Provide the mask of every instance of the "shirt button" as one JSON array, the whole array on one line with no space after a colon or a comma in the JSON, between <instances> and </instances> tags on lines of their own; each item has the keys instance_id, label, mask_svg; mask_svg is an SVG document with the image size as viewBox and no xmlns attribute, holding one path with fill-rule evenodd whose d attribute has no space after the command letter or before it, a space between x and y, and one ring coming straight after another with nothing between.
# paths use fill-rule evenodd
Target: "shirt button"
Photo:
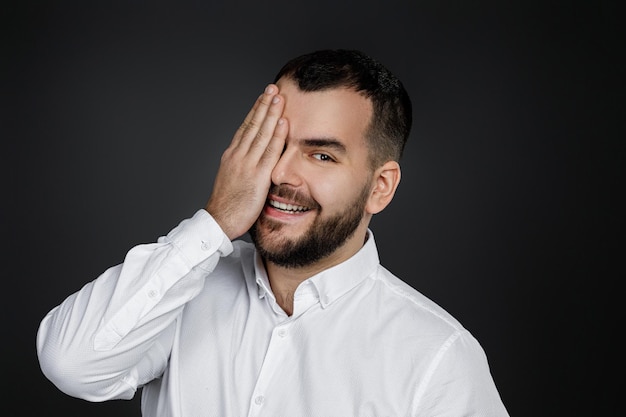
<instances>
[{"instance_id":1,"label":"shirt button","mask_svg":"<svg viewBox=\"0 0 626 417\"><path fill-rule=\"evenodd\" d=\"M277 333L279 337L285 337L287 333L288 332L284 329L283 328L279 329Z\"/></svg>"},{"instance_id":2,"label":"shirt button","mask_svg":"<svg viewBox=\"0 0 626 417\"><path fill-rule=\"evenodd\" d=\"M201 249L206 251L206 250L210 249L210 244L207 242L203 241L201 245Z\"/></svg>"},{"instance_id":3,"label":"shirt button","mask_svg":"<svg viewBox=\"0 0 626 417\"><path fill-rule=\"evenodd\" d=\"M149 298L153 298L157 297L158 293L158 291L157 291L153 289L154 290L149 290L148 295Z\"/></svg>"},{"instance_id":4,"label":"shirt button","mask_svg":"<svg viewBox=\"0 0 626 417\"><path fill-rule=\"evenodd\" d=\"M261 396L257 396L254 401L256 405L261 405L263 404L265 399L264 396L260 395Z\"/></svg>"}]
</instances>

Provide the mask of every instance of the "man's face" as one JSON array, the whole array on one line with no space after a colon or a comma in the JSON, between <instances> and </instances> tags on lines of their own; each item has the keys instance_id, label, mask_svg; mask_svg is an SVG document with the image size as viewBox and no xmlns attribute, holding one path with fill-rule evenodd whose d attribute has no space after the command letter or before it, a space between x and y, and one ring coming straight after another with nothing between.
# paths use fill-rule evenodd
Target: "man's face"
<instances>
[{"instance_id":1,"label":"man's face","mask_svg":"<svg viewBox=\"0 0 626 417\"><path fill-rule=\"evenodd\" d=\"M289 132L283 154L272 172L272 184L265 207L256 223L250 231L251 236L261 254L266 260L285 267L300 267L310 265L332 254L343 247L362 223L371 188L372 178L365 135L372 113L371 102L356 92L342 88L315 92L303 92L290 80L282 79L277 83L285 100L284 116L289 121Z\"/></svg>"}]
</instances>

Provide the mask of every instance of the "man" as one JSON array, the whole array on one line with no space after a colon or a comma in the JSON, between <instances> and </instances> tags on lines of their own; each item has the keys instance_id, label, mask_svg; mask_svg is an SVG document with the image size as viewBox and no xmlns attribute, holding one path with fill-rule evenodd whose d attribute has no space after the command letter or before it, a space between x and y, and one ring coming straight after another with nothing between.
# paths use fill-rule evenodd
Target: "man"
<instances>
[{"instance_id":1,"label":"man","mask_svg":"<svg viewBox=\"0 0 626 417\"><path fill-rule=\"evenodd\" d=\"M109 269L50 312L42 322L36 339L42 372L67 394L93 401L133 397L142 386L142 413L146 416L453 416L507 416L479 343L449 314L380 266L373 234L368 228L372 216L385 208L393 197L400 180L399 160L411 126L411 103L401 83L379 63L357 51L329 50L304 55L288 62L255 103L223 155L208 204L155 243L137 246L129 251L123 263ZM254 244L235 239L249 231Z\"/></svg>"}]
</instances>

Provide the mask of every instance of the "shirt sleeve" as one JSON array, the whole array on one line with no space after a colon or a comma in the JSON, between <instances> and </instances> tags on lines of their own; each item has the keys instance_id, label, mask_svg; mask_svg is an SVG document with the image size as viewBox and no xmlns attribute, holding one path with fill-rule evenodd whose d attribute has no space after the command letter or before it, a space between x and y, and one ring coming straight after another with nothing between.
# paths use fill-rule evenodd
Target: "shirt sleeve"
<instances>
[{"instance_id":1,"label":"shirt sleeve","mask_svg":"<svg viewBox=\"0 0 626 417\"><path fill-rule=\"evenodd\" d=\"M176 320L186 303L195 297L203 288L205 278L216 266L220 258L233 252L232 243L206 210L198 210L191 218L184 220L168 234L159 238L156 243L138 245L130 250L122 263L107 270L97 278L66 299L46 315L40 324L37 335L37 352L42 372L61 390L69 395L91 401L132 398L138 387L159 376L166 366L175 331Z\"/></svg>"},{"instance_id":2,"label":"shirt sleeve","mask_svg":"<svg viewBox=\"0 0 626 417\"><path fill-rule=\"evenodd\" d=\"M456 332L444 343L431 365L427 375L417 395L416 409L412 415L417 416L426 416L459 417L463 416L480 417L508 417L509 415L500 397L491 374L484 351L475 338L466 330L462 329Z\"/></svg>"}]
</instances>

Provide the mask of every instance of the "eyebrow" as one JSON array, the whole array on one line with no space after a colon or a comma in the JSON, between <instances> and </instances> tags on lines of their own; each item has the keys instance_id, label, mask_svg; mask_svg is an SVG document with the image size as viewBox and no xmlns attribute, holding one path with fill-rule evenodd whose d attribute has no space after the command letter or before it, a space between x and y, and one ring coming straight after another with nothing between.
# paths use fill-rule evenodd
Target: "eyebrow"
<instances>
[{"instance_id":1,"label":"eyebrow","mask_svg":"<svg viewBox=\"0 0 626 417\"><path fill-rule=\"evenodd\" d=\"M302 142L304 146L310 147L314 147L331 148L339 152L346 153L346 148L344 144L340 141L334 138L312 138L310 139L303 139Z\"/></svg>"}]
</instances>

